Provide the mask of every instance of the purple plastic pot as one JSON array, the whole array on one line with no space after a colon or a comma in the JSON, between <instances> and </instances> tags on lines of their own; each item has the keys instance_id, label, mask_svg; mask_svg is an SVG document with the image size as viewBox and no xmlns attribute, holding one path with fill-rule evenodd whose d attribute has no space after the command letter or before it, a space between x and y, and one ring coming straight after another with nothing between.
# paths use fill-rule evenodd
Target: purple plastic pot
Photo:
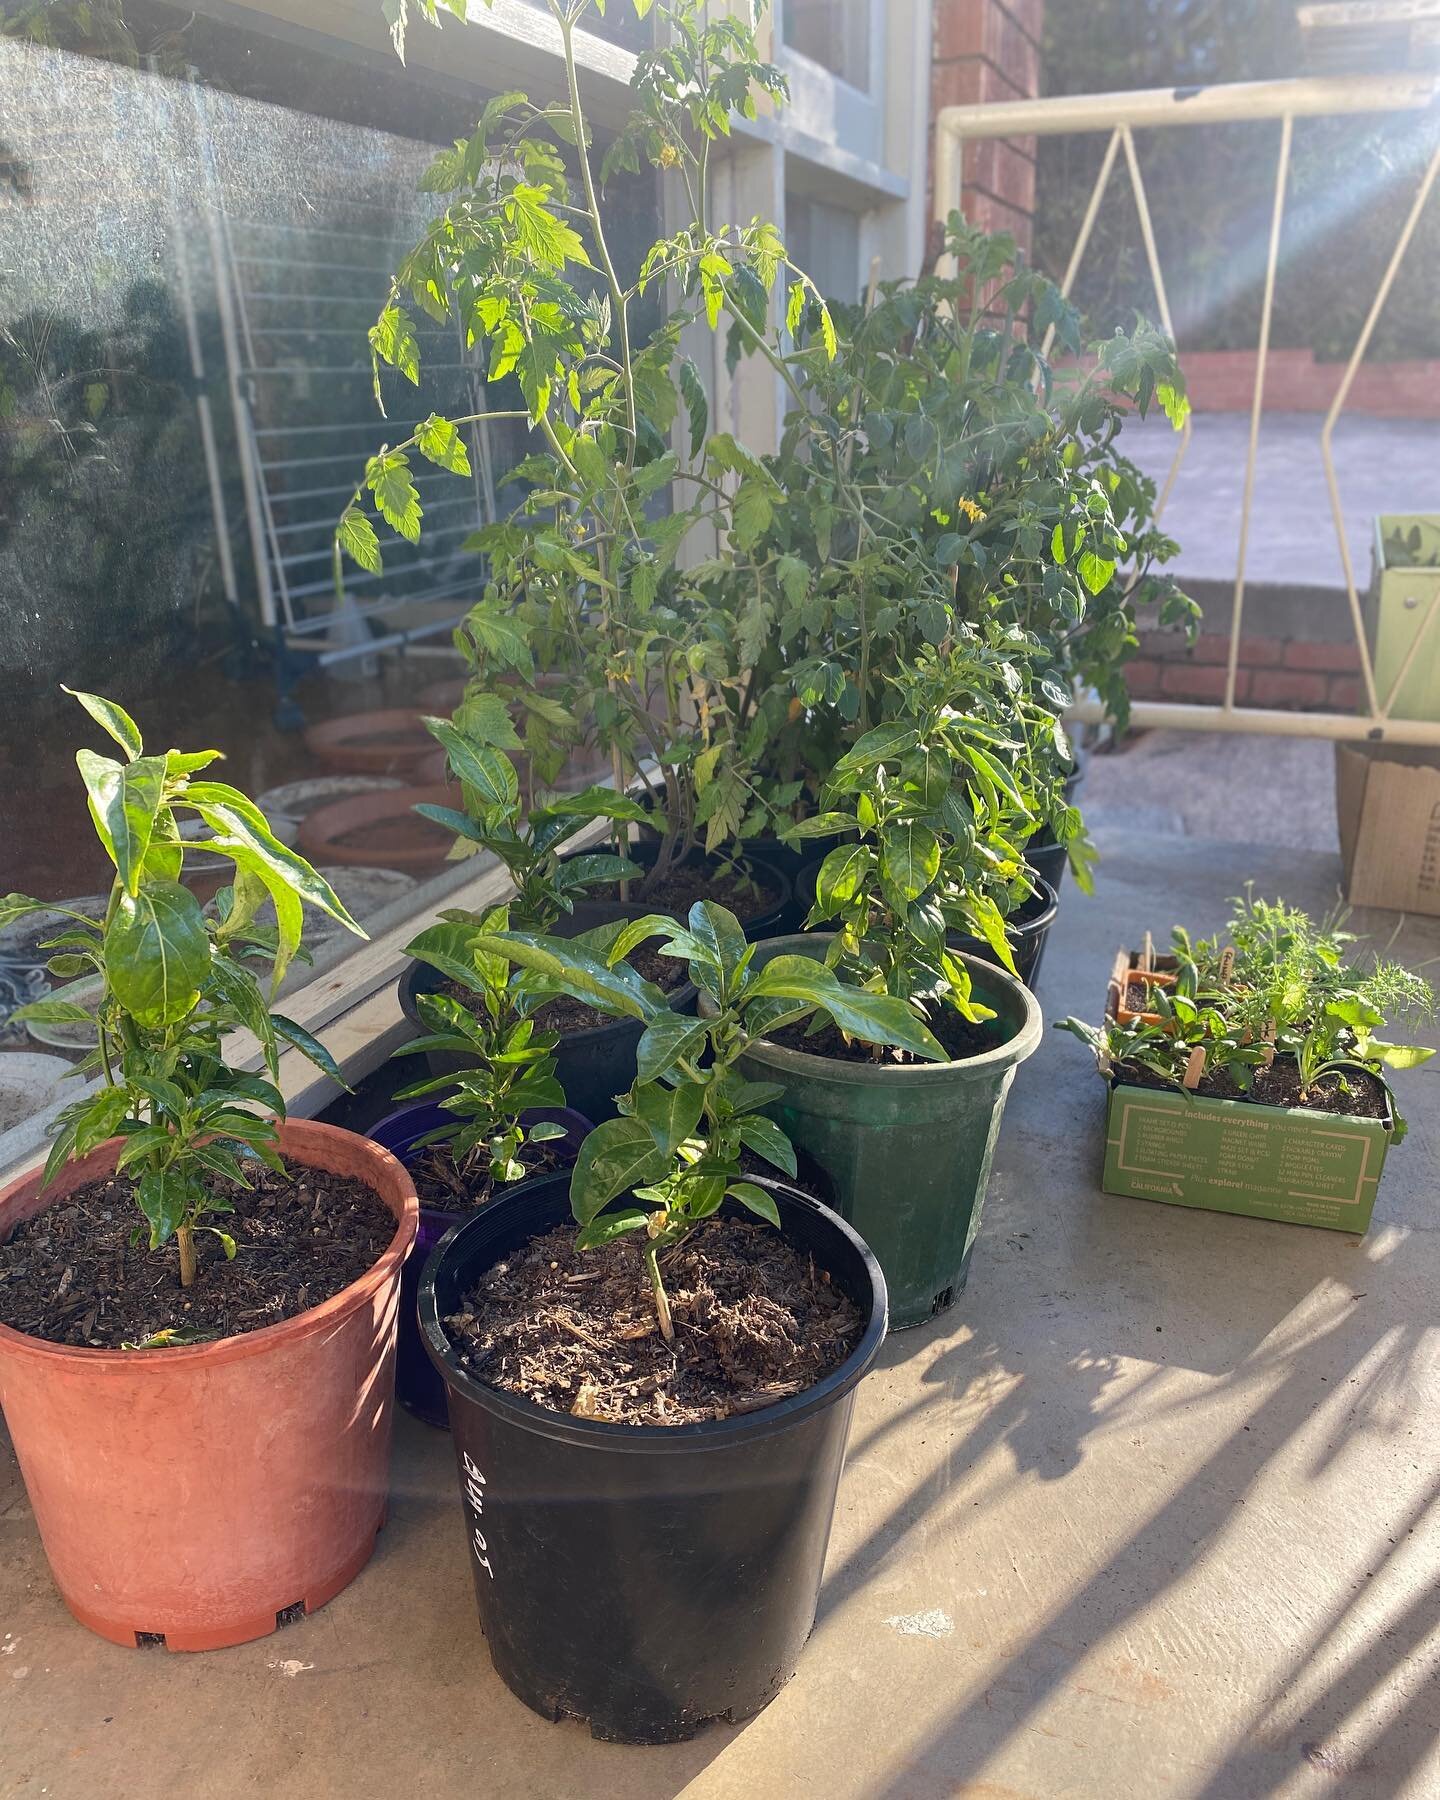
<instances>
[{"instance_id":1,"label":"purple plastic pot","mask_svg":"<svg viewBox=\"0 0 1440 1800\"><path fill-rule=\"evenodd\" d=\"M422 1272L429 1253L450 1228L470 1213L428 1206L421 1201L419 1229L412 1252L402 1266L396 1366L396 1397L411 1413L439 1429L450 1428L445 1387L423 1346L418 1324L417 1300ZM406 1105L379 1121L367 1135L409 1166L415 1158L417 1141L453 1118L438 1102L426 1101ZM544 1122L558 1123L565 1129L565 1139L555 1141L555 1150L572 1163L583 1139L593 1128L591 1120L571 1108L542 1108L523 1113L521 1122L528 1126ZM502 1190L513 1194L529 1185L522 1181Z\"/></svg>"}]
</instances>

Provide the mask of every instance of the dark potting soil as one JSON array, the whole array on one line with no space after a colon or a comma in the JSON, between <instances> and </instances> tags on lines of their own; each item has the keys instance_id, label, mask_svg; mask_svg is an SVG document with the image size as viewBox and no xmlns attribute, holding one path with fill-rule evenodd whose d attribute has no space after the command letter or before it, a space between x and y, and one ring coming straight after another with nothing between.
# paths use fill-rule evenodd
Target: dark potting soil
<instances>
[{"instance_id":1,"label":"dark potting soil","mask_svg":"<svg viewBox=\"0 0 1440 1800\"><path fill-rule=\"evenodd\" d=\"M1224 1069L1203 1074L1195 1090L1200 1096L1282 1108L1301 1108L1327 1113L1378 1119L1387 1117L1387 1096L1382 1083L1363 1070L1327 1074L1315 1082L1302 1100L1298 1066L1292 1057L1277 1057L1269 1070L1256 1070L1250 1091L1244 1091ZM1175 1085L1143 1068L1126 1064L1119 1075L1122 1085L1175 1091Z\"/></svg>"},{"instance_id":2,"label":"dark potting soil","mask_svg":"<svg viewBox=\"0 0 1440 1800\"><path fill-rule=\"evenodd\" d=\"M630 882L628 905L641 905L648 911L669 913L683 924L692 905L701 900L717 901L744 922L777 906L782 892L758 867L751 873L712 865L701 860L670 868L650 886L637 879ZM602 883L585 889L585 899L611 904L620 902L620 883Z\"/></svg>"},{"instance_id":3,"label":"dark potting soil","mask_svg":"<svg viewBox=\"0 0 1440 1800\"><path fill-rule=\"evenodd\" d=\"M772 1034L767 1041L818 1056L850 1062L872 1062L882 1066L911 1065L925 1060L890 1046L877 1046L858 1040L848 1040L833 1023L826 1022L816 1032L806 1035L815 1015ZM1009 1035L993 1021L973 1025L947 1006L928 1017L926 1023L954 1061L970 1057L1001 1047Z\"/></svg>"},{"instance_id":4,"label":"dark potting soil","mask_svg":"<svg viewBox=\"0 0 1440 1800\"><path fill-rule=\"evenodd\" d=\"M620 1423L678 1426L755 1411L809 1388L844 1360L862 1336L864 1321L857 1305L825 1272L769 1225L715 1218L660 1258L676 1335L670 1346L661 1335L642 1255L642 1234L630 1234L594 1251L576 1251L573 1232L560 1228L536 1239L490 1270L446 1326L463 1364L479 1381L557 1412Z\"/></svg>"},{"instance_id":5,"label":"dark potting soil","mask_svg":"<svg viewBox=\"0 0 1440 1800\"><path fill-rule=\"evenodd\" d=\"M421 1204L440 1211L457 1213L486 1205L499 1192L511 1184L492 1182L489 1170L489 1156L483 1149L476 1154L470 1170L458 1168L448 1143L426 1146L407 1164ZM560 1148L560 1139L524 1145L518 1160L525 1166L527 1179L558 1171L567 1166L572 1158Z\"/></svg>"},{"instance_id":6,"label":"dark potting soil","mask_svg":"<svg viewBox=\"0 0 1440 1800\"><path fill-rule=\"evenodd\" d=\"M571 996L562 995L546 1003L534 1015L539 1028L567 1035L617 1022L616 1017ZM639 946L625 961L642 977L666 991L672 991L688 980L687 965L682 959L663 955L654 943ZM472 1012L479 1013L484 1003L474 992L458 983L445 981L439 990L457 1000Z\"/></svg>"},{"instance_id":7,"label":"dark potting soil","mask_svg":"<svg viewBox=\"0 0 1440 1800\"><path fill-rule=\"evenodd\" d=\"M188 1291L180 1286L178 1252L174 1239L153 1253L130 1179L122 1174L90 1182L18 1226L0 1249L0 1322L36 1338L77 1347L133 1348L162 1331L174 1331L178 1341L206 1341L243 1334L289 1319L333 1297L371 1268L396 1234L396 1217L362 1181L291 1163L283 1176L261 1167L247 1192L217 1179L213 1184L236 1209L209 1217L238 1244L235 1260L226 1261L220 1241L210 1232L196 1233L198 1276Z\"/></svg>"}]
</instances>

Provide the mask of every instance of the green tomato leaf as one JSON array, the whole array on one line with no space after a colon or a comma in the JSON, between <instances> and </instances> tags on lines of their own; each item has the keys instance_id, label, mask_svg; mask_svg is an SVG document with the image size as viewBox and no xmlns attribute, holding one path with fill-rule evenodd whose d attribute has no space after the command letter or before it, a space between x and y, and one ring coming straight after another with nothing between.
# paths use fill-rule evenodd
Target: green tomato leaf
<instances>
[{"instance_id":1,"label":"green tomato leaf","mask_svg":"<svg viewBox=\"0 0 1440 1800\"><path fill-rule=\"evenodd\" d=\"M467 446L456 425L443 417L433 414L417 428L417 447L426 458L446 471L468 477L471 473Z\"/></svg>"},{"instance_id":2,"label":"green tomato leaf","mask_svg":"<svg viewBox=\"0 0 1440 1800\"><path fill-rule=\"evenodd\" d=\"M347 506L336 529L336 538L341 548L361 568L370 573L381 573L382 561L377 534L368 516L353 504Z\"/></svg>"}]
</instances>

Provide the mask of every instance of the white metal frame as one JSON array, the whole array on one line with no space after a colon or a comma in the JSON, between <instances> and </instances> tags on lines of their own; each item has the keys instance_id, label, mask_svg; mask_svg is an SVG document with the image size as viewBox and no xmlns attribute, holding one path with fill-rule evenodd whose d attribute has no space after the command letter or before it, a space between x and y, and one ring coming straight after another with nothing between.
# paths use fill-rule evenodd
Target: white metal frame
<instances>
[{"instance_id":1,"label":"white metal frame","mask_svg":"<svg viewBox=\"0 0 1440 1800\"><path fill-rule=\"evenodd\" d=\"M1440 746L1440 721L1391 719L1390 713L1423 643L1437 641L1432 629L1440 599L1433 600L1386 695L1378 695L1332 450L1333 432L1421 215L1440 174L1440 147L1428 162L1320 432L1321 450L1368 710L1353 715L1238 707L1235 702L1252 503L1276 276L1295 119L1299 118L1423 109L1440 93L1440 78L1430 75L1307 78L946 107L937 114L934 127L935 209L941 221L960 200L963 145L970 139L1108 132L1110 137L1061 286L1069 295L1120 151L1124 153L1162 327L1175 336L1135 142L1136 130L1271 120L1279 122L1276 165L1230 623L1225 698L1216 705L1135 701L1131 717L1136 726L1272 733ZM1158 500L1157 517L1168 499L1191 436L1188 421ZM1103 715L1099 702L1086 697L1074 709L1076 718L1097 722Z\"/></svg>"}]
</instances>

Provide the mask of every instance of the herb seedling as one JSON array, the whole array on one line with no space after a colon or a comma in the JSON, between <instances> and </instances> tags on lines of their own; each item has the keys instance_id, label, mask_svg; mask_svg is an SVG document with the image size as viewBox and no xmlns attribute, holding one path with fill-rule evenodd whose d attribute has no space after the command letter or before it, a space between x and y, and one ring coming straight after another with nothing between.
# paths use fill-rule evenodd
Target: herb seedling
<instances>
[{"instance_id":1,"label":"herb seedling","mask_svg":"<svg viewBox=\"0 0 1440 1800\"><path fill-rule=\"evenodd\" d=\"M536 1030L534 1019L518 1012L507 958L475 948L472 925L453 918L428 928L408 946L408 954L436 965L476 997L477 1004L467 1005L447 994L420 994L415 1002L429 1033L399 1047L396 1056L432 1052L465 1057L468 1066L459 1072L426 1079L400 1090L396 1097L403 1101L444 1094L438 1105L452 1117L416 1141L416 1147L447 1144L459 1178L469 1188L486 1178L497 1185L522 1180L528 1171L522 1155L526 1147L564 1137L564 1127L551 1121L523 1122L526 1111L564 1105L565 1094L556 1076L556 1034ZM501 905L474 921L481 934L502 933L510 928L510 907Z\"/></svg>"}]
</instances>

